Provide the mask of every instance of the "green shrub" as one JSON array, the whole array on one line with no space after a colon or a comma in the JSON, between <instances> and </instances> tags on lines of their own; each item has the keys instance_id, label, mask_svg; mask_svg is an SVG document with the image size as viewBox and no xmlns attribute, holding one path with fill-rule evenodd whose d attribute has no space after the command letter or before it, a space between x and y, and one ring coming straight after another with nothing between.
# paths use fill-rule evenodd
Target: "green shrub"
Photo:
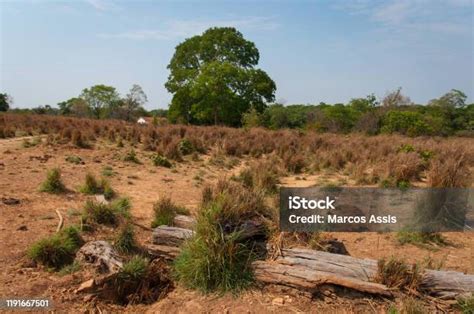
<instances>
[{"instance_id":1,"label":"green shrub","mask_svg":"<svg viewBox=\"0 0 474 314\"><path fill-rule=\"evenodd\" d=\"M179 141L178 145L178 149L182 155L188 155L195 151L194 145L187 139L186 138Z\"/></svg>"},{"instance_id":2,"label":"green shrub","mask_svg":"<svg viewBox=\"0 0 474 314\"><path fill-rule=\"evenodd\" d=\"M410 136L430 135L433 133L433 129L430 126L424 119L423 114L419 112L407 111L397 111L393 110L388 112L383 119L383 125L380 132L387 133L398 133Z\"/></svg>"},{"instance_id":3,"label":"green shrub","mask_svg":"<svg viewBox=\"0 0 474 314\"><path fill-rule=\"evenodd\" d=\"M152 161L155 166L159 166L163 167L170 168L172 167L172 163L165 157L159 154L156 154L152 156Z\"/></svg>"},{"instance_id":4,"label":"green shrub","mask_svg":"<svg viewBox=\"0 0 474 314\"><path fill-rule=\"evenodd\" d=\"M182 208L173 203L171 199L167 197L163 197L157 202L153 205L154 215L154 219L151 225L153 228L157 227L161 225L166 225L171 226L173 225L173 221L175 217L179 212L183 212Z\"/></svg>"},{"instance_id":5,"label":"green shrub","mask_svg":"<svg viewBox=\"0 0 474 314\"><path fill-rule=\"evenodd\" d=\"M123 161L130 162L138 164L141 164L140 160L138 158L134 149L132 149L123 157Z\"/></svg>"},{"instance_id":6,"label":"green shrub","mask_svg":"<svg viewBox=\"0 0 474 314\"><path fill-rule=\"evenodd\" d=\"M54 234L49 237L39 240L31 246L28 252L28 256L35 261L48 267L58 270L65 265L73 262L75 254L83 242L78 230L74 227L69 227L62 230L58 233Z\"/></svg>"},{"instance_id":7,"label":"green shrub","mask_svg":"<svg viewBox=\"0 0 474 314\"><path fill-rule=\"evenodd\" d=\"M61 172L59 168L54 168L48 171L46 180L41 184L40 189L41 192L54 193L61 193L65 191L66 189L64 185L61 180Z\"/></svg>"},{"instance_id":8,"label":"green shrub","mask_svg":"<svg viewBox=\"0 0 474 314\"><path fill-rule=\"evenodd\" d=\"M397 152L401 152L405 153L414 152L415 150L413 146L409 144L402 144L397 151Z\"/></svg>"},{"instance_id":9,"label":"green shrub","mask_svg":"<svg viewBox=\"0 0 474 314\"><path fill-rule=\"evenodd\" d=\"M67 156L65 160L70 163L78 165L76 164L83 164L83 162L81 158L81 157L73 155L71 156Z\"/></svg>"},{"instance_id":10,"label":"green shrub","mask_svg":"<svg viewBox=\"0 0 474 314\"><path fill-rule=\"evenodd\" d=\"M115 241L114 245L117 250L122 253L128 254L136 250L137 246L137 244L135 238L135 234L132 225L128 224L125 224L121 229Z\"/></svg>"},{"instance_id":11,"label":"green shrub","mask_svg":"<svg viewBox=\"0 0 474 314\"><path fill-rule=\"evenodd\" d=\"M402 230L397 233L397 239L400 244L414 244L412 245L428 248L430 247L430 245L444 246L448 244L446 240L441 233L429 232L411 232Z\"/></svg>"}]
</instances>

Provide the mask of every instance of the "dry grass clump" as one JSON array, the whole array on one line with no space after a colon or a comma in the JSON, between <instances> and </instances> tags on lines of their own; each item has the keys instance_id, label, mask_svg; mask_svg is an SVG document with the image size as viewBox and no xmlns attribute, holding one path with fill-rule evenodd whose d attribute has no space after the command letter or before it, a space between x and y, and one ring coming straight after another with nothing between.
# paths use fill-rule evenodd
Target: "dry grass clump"
<instances>
[{"instance_id":1,"label":"dry grass clump","mask_svg":"<svg viewBox=\"0 0 474 314\"><path fill-rule=\"evenodd\" d=\"M375 279L376 282L381 283L390 288L392 288L409 291L418 291L422 278L422 271L420 266L416 264L408 265L405 261L392 257L388 260L384 258L378 261L378 270Z\"/></svg>"},{"instance_id":2,"label":"dry grass clump","mask_svg":"<svg viewBox=\"0 0 474 314\"><path fill-rule=\"evenodd\" d=\"M108 286L112 291L112 301L116 303L124 305L129 304L150 304L155 302L167 293L172 286L168 273L168 267L163 261L156 259L152 261L144 257L136 255L124 264L122 268L113 279Z\"/></svg>"},{"instance_id":3,"label":"dry grass clump","mask_svg":"<svg viewBox=\"0 0 474 314\"><path fill-rule=\"evenodd\" d=\"M239 174L236 179L242 182L245 187L255 189L258 191L264 191L270 194L276 193L278 190L279 177L284 174L280 169L278 161L273 158L269 160L259 161L255 162L248 167L243 169Z\"/></svg>"},{"instance_id":4,"label":"dry grass clump","mask_svg":"<svg viewBox=\"0 0 474 314\"><path fill-rule=\"evenodd\" d=\"M79 148L89 148L90 146L86 141L83 136L80 130L74 129L71 134L71 143L75 146Z\"/></svg>"},{"instance_id":5,"label":"dry grass clump","mask_svg":"<svg viewBox=\"0 0 474 314\"><path fill-rule=\"evenodd\" d=\"M467 187L472 183L471 180L472 173L469 168L472 164L470 165L467 153L461 148L456 148L447 152L442 152L431 161L428 171L427 176L430 187Z\"/></svg>"}]
</instances>

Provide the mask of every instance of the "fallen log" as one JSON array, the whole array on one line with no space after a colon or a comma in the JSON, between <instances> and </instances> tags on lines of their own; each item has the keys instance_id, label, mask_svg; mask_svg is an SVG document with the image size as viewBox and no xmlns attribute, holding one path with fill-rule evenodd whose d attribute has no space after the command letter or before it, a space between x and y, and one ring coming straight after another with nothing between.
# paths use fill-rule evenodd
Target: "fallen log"
<instances>
[{"instance_id":1,"label":"fallen log","mask_svg":"<svg viewBox=\"0 0 474 314\"><path fill-rule=\"evenodd\" d=\"M253 263L256 280L266 283L278 283L292 287L307 289L325 283L329 283L370 293L385 295L389 292L385 286L371 282L377 273L377 261L368 259L360 259L352 257L307 249L283 249L282 254L273 261L257 261ZM420 287L422 291L430 295L445 299L449 299L474 292L474 275L464 274L459 272L447 271L425 270Z\"/></svg>"},{"instance_id":2,"label":"fallen log","mask_svg":"<svg viewBox=\"0 0 474 314\"><path fill-rule=\"evenodd\" d=\"M391 289L384 285L373 282L378 270L377 261L369 259L360 259L349 256L308 249L295 249L282 249L281 254L273 260L260 260L253 262L254 274L257 281L264 284L276 284L290 287L313 294L319 287L329 284L377 295L386 296L391 296ZM445 299L451 299L474 292L474 275L464 274L459 272L447 271L425 270L420 287L426 294ZM167 229L167 237L165 241L158 241L160 245L153 245L147 247L151 255L164 257L172 261L180 252L179 246L182 242L183 228L162 227L156 229ZM187 236L192 232L188 230Z\"/></svg>"},{"instance_id":3,"label":"fallen log","mask_svg":"<svg viewBox=\"0 0 474 314\"><path fill-rule=\"evenodd\" d=\"M180 252L180 248L175 246L158 245L152 244L146 245L146 247L147 253L154 257L160 257L164 258L168 260L173 260L178 256Z\"/></svg>"},{"instance_id":4,"label":"fallen log","mask_svg":"<svg viewBox=\"0 0 474 314\"><path fill-rule=\"evenodd\" d=\"M191 216L181 215L176 215L174 219L173 218L173 223L175 227L183 228L188 229L193 229L196 223L196 219Z\"/></svg>"},{"instance_id":5,"label":"fallen log","mask_svg":"<svg viewBox=\"0 0 474 314\"><path fill-rule=\"evenodd\" d=\"M155 228L152 235L152 240L153 244L169 246L173 247L177 247L181 245L184 241L194 235L194 231L187 229L175 227L164 226L160 226Z\"/></svg>"}]
</instances>

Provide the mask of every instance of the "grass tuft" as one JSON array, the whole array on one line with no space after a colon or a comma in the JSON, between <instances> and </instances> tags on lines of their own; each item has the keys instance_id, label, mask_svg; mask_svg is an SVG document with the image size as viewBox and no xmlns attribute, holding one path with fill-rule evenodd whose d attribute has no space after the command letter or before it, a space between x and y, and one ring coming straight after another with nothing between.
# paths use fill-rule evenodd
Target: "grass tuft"
<instances>
[{"instance_id":1,"label":"grass tuft","mask_svg":"<svg viewBox=\"0 0 474 314\"><path fill-rule=\"evenodd\" d=\"M115 195L115 192L110 185L109 181L105 179L104 178L99 181L95 178L93 174L87 173L85 178L85 182L83 186L81 187L80 188L80 192L86 194L90 195L99 194L103 194L106 199L108 200L112 199Z\"/></svg>"},{"instance_id":2,"label":"grass tuft","mask_svg":"<svg viewBox=\"0 0 474 314\"><path fill-rule=\"evenodd\" d=\"M48 171L46 180L41 184L40 189L41 192L51 193L56 194L63 193L66 189L64 185L61 180L61 172L59 168L54 168Z\"/></svg>"},{"instance_id":3,"label":"grass tuft","mask_svg":"<svg viewBox=\"0 0 474 314\"><path fill-rule=\"evenodd\" d=\"M474 312L474 294L469 295L471 296L466 296L458 298L455 307L459 310L464 314L473 314Z\"/></svg>"},{"instance_id":4,"label":"grass tuft","mask_svg":"<svg viewBox=\"0 0 474 314\"><path fill-rule=\"evenodd\" d=\"M137 243L135 239L135 234L133 228L131 224L125 224L121 229L115 241L114 245L115 247L120 253L129 254L135 251L137 247Z\"/></svg>"},{"instance_id":5,"label":"grass tuft","mask_svg":"<svg viewBox=\"0 0 474 314\"><path fill-rule=\"evenodd\" d=\"M397 235L397 239L399 243L403 245L406 244L412 244L419 247L426 248L433 248L433 246L444 246L449 245L447 241L441 233L431 232L411 232L401 230L403 231L398 231Z\"/></svg>"},{"instance_id":6,"label":"grass tuft","mask_svg":"<svg viewBox=\"0 0 474 314\"><path fill-rule=\"evenodd\" d=\"M179 206L172 202L171 198L166 197L162 198L153 205L154 215L154 219L151 225L154 228L163 225L172 226L174 218L178 214L189 214L189 212L186 208Z\"/></svg>"},{"instance_id":7,"label":"grass tuft","mask_svg":"<svg viewBox=\"0 0 474 314\"><path fill-rule=\"evenodd\" d=\"M28 256L35 261L41 264L54 269L55 270L59 270L65 265L72 263L76 252L82 244L83 241L78 230L74 227L67 227L59 232L48 237L38 241L31 246L28 252Z\"/></svg>"},{"instance_id":8,"label":"grass tuft","mask_svg":"<svg viewBox=\"0 0 474 314\"><path fill-rule=\"evenodd\" d=\"M185 286L205 292L212 292L212 291L237 293L249 287L253 282L253 273L251 267L251 263L257 256L253 242L248 239L242 242L240 227L244 222L260 216L269 215L263 201L264 197L262 193L256 193L255 191L246 189L238 183L227 181L219 181L214 189L205 188L203 194L203 201L197 220L194 237L185 242L181 252L174 262L175 278Z\"/></svg>"}]
</instances>

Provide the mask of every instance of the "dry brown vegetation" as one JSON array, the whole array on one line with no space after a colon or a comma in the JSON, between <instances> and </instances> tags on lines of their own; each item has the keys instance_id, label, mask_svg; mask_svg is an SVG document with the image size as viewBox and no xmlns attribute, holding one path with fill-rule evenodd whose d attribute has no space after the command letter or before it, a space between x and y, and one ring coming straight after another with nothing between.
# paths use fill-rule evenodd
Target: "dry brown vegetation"
<instances>
[{"instance_id":1,"label":"dry brown vegetation","mask_svg":"<svg viewBox=\"0 0 474 314\"><path fill-rule=\"evenodd\" d=\"M281 164L281 168L289 173L312 173L325 169L344 172L360 184L379 184L392 186L413 182L436 187L457 187L472 186L471 170L474 165L474 146L471 138L450 138L428 137L410 138L394 135L367 136L354 134L346 136L289 130L272 131L261 129L246 130L223 127L207 127L176 125L160 127L135 125L116 120L104 121L61 117L4 114L0 115L0 137L12 137L16 135L29 135L48 134L48 144L67 144L79 147L87 147L98 138L107 139L120 145L124 141L130 142L132 146L140 147L148 151L155 151L169 159L179 162L183 161L183 156L193 153L202 154L212 150L216 154L239 157L246 156L255 157L272 156L275 166ZM259 184L265 184L258 178ZM263 167L264 172L269 167Z\"/></svg>"},{"instance_id":2,"label":"dry brown vegetation","mask_svg":"<svg viewBox=\"0 0 474 314\"><path fill-rule=\"evenodd\" d=\"M293 130L238 129L223 127L207 127L176 125L158 126L141 126L116 120L97 120L47 116L0 114L0 139L33 136L40 139L37 144L20 148L12 154L10 145L3 152L7 167L0 162L0 170L9 169L0 175L15 183L0 182L0 196L29 199L21 204L21 213L8 209L2 228L7 233L20 231L10 228L10 221L16 221L28 210L36 225L26 220L35 233L31 239L22 240L18 250L23 253L39 236L44 237L56 224L39 218L59 207L70 206L83 210L66 218L68 224L95 225L84 237L85 241L103 239L112 240L121 252L133 252L149 238L148 227L161 224L160 219L172 220L177 214L187 213L180 205L184 205L198 218L215 205L221 212L213 212L213 220L233 231L245 220L263 219L267 228L266 241L277 246L300 246L337 253L381 260L379 281L396 288L415 289L417 278L415 269L390 260L382 260L390 253L401 252L410 258L410 264L433 253L425 249L407 245L402 247L393 235L328 233L280 233L277 228L278 186L285 185L310 186L314 185L393 186L473 187L474 145L472 138L408 137L393 135L370 136L354 134L349 135L323 134ZM439 248L438 258L451 253L447 268L471 272L467 258L471 236L448 235L455 245ZM100 205L83 193L85 173L101 174L108 177L87 186L97 186L104 182L116 192L111 197L131 197L113 200L109 205ZM45 179L46 169L60 168L66 192L59 194L46 194L38 191L38 185ZM328 299L323 296L323 304L296 299L293 304L286 304L282 311L307 310L307 306L328 311L338 309L350 299ZM172 311L175 302L184 296L191 300L200 298L179 287L161 300L159 307L153 307L150 311ZM256 303L241 310L262 311L274 305L271 294L240 297ZM6 272L15 270L17 278L32 274L23 265L29 261L19 252L15 260L4 257L9 264ZM384 300L372 299L363 305L355 307L354 311L387 310L390 305ZM223 299L200 299L204 310L222 310L216 304L231 308L234 301ZM70 299L58 303L82 309L83 298L68 292L63 293ZM141 300L142 295L126 294L137 303L150 303L160 293L155 292ZM153 260L142 268L138 262L130 264L148 272L154 265ZM17 287L9 278L3 274L4 287ZM81 159L76 163L64 161L72 154ZM228 277L230 283L243 276L241 272ZM148 286L137 287L132 283L133 291L148 291ZM231 247L240 243L236 239L223 243ZM50 275L33 270L36 277L44 278ZM131 307L130 311L144 312L145 307ZM74 278L66 283L76 286L81 282ZM5 241L11 249L16 244L5 237ZM171 286L165 280L166 293ZM223 247L222 243L216 240L216 247ZM111 306L110 310L125 310ZM228 270L224 264L222 274ZM130 227L138 221L139 226ZM129 262L135 258L128 255ZM48 293L58 292L52 288ZM263 301L266 306L256 304Z\"/></svg>"}]
</instances>

